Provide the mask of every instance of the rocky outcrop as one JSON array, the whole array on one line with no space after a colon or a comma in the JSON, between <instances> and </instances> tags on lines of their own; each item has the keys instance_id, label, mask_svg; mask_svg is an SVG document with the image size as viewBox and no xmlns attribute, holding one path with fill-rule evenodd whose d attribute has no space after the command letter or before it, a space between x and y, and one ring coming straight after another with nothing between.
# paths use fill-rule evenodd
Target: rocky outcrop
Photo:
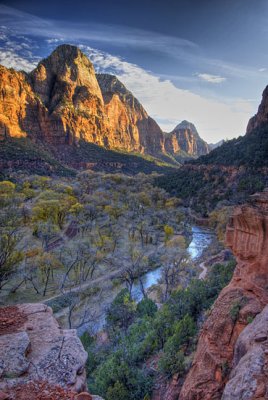
<instances>
[{"instance_id":1,"label":"rocky outcrop","mask_svg":"<svg viewBox=\"0 0 268 400\"><path fill-rule=\"evenodd\" d=\"M264 90L262 96L262 100L260 106L259 104L258 112L249 120L247 128L247 134L249 134L254 130L259 127L268 123L268 85Z\"/></svg>"},{"instance_id":2,"label":"rocky outcrop","mask_svg":"<svg viewBox=\"0 0 268 400\"><path fill-rule=\"evenodd\" d=\"M134 151L142 153L147 152L149 148L151 153L155 154L164 152L164 138L163 133L158 125L146 112L140 103L132 94L115 76L107 74L98 74L97 77L102 93L105 105L105 114L107 117L107 121L109 128L114 134L110 139L111 147L124 149L130 151Z\"/></svg>"},{"instance_id":3,"label":"rocky outcrop","mask_svg":"<svg viewBox=\"0 0 268 400\"><path fill-rule=\"evenodd\" d=\"M55 49L49 57L41 61L36 68L29 74L19 72L0 66L0 138L13 137L28 137L34 141L39 141L47 143L52 146L65 145L78 145L80 140L97 144L112 149L119 149L127 151L145 153L154 155L165 152L163 133L155 121L149 117L139 102L124 86L117 78L111 75L98 75L98 81L93 66L89 60L77 47L69 45L61 45Z\"/></svg>"},{"instance_id":4,"label":"rocky outcrop","mask_svg":"<svg viewBox=\"0 0 268 400\"><path fill-rule=\"evenodd\" d=\"M248 400L267 399L268 397L268 306L266 306L262 312L256 316L252 323L247 326L240 335L236 343L230 378L225 387L222 400Z\"/></svg>"},{"instance_id":5,"label":"rocky outcrop","mask_svg":"<svg viewBox=\"0 0 268 400\"><path fill-rule=\"evenodd\" d=\"M89 60L77 47L68 45L62 45L57 48L49 57L41 61L36 68L30 74L30 79L34 93L37 95L46 109L53 127L41 126L44 133L44 138L52 144L73 144L81 139L98 144L105 145L109 132L105 123L105 116L103 110L103 99L95 74L94 68L92 64Z\"/></svg>"},{"instance_id":6,"label":"rocky outcrop","mask_svg":"<svg viewBox=\"0 0 268 400\"><path fill-rule=\"evenodd\" d=\"M201 139L194 125L187 121L183 121L176 126L172 132L166 134L165 143L165 147L168 152L175 155L181 152L185 153L190 156L194 157L198 157L202 155L208 154L210 150L209 145L205 141Z\"/></svg>"},{"instance_id":7,"label":"rocky outcrop","mask_svg":"<svg viewBox=\"0 0 268 400\"><path fill-rule=\"evenodd\" d=\"M257 351L255 345L252 345L254 335L251 330L254 325L259 326L260 322L257 318L251 328L249 324L264 308L268 302L268 211L268 191L251 196L250 203L236 208L234 213L227 227L226 236L226 243L236 257L237 265L234 275L229 285L221 292L212 309L210 314L201 331L195 356L192 367L186 379L179 397L182 400L217 400L221 398L225 386L230 378L230 386L233 379L237 379L238 368L235 367L241 362L244 355L249 348L248 357ZM264 374L260 370L266 361L262 358L259 364L251 368L256 372L259 367L259 373L255 377L255 383L259 374L262 383ZM248 331L248 343L242 352L240 343L245 343L244 334L247 338ZM256 393L242 398L247 399L264 398L266 397L257 397ZM257 340L267 340L263 336ZM228 386L226 386L226 397L228 394Z\"/></svg>"},{"instance_id":8,"label":"rocky outcrop","mask_svg":"<svg viewBox=\"0 0 268 400\"><path fill-rule=\"evenodd\" d=\"M1 308L0 316L0 391L9 395L9 399L31 398L38 399L28 393L48 391L47 397L39 397L43 399L57 398L73 399L76 393L86 389L86 377L85 366L87 355L77 335L75 330L61 330L54 318L50 308L42 304L23 304L21 305ZM49 397L49 390L56 393L62 393L62 397Z\"/></svg>"},{"instance_id":9,"label":"rocky outcrop","mask_svg":"<svg viewBox=\"0 0 268 400\"><path fill-rule=\"evenodd\" d=\"M195 157L208 153L210 147L199 136L194 125L184 121L180 124L170 133L165 135L156 122L147 113L140 103L133 95L115 76L107 74L95 74L94 67L88 58L77 47L69 45L61 45L56 48L49 57L41 61L35 69L30 73L19 72L0 66L0 140L9 137L27 137L36 143L41 142L49 145L52 152L55 148L55 154L62 153L58 146L69 145L78 147L81 140L103 146L107 148L152 155L165 158L167 153L181 157Z\"/></svg>"}]
</instances>

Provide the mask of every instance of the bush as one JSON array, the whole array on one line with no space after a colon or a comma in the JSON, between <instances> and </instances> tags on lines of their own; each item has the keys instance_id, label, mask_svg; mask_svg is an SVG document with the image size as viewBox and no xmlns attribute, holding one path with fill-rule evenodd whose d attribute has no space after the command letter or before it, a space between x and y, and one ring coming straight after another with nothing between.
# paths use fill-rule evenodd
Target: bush
<instances>
[{"instance_id":1,"label":"bush","mask_svg":"<svg viewBox=\"0 0 268 400\"><path fill-rule=\"evenodd\" d=\"M157 311L157 307L155 303L150 299L149 298L145 298L139 302L137 306L137 313L140 318L141 316L141 318L146 316L153 317Z\"/></svg>"}]
</instances>

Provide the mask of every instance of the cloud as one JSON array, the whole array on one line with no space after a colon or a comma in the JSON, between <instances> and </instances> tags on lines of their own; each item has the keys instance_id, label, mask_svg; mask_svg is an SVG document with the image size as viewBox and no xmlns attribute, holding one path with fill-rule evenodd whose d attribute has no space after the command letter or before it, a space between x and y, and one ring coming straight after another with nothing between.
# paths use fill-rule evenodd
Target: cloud
<instances>
[{"instance_id":1,"label":"cloud","mask_svg":"<svg viewBox=\"0 0 268 400\"><path fill-rule=\"evenodd\" d=\"M202 56L199 48L192 42L183 39L130 28L94 24L82 25L60 21L49 21L0 5L1 23L4 27L2 33L6 35L0 54L0 63L18 69L31 70L41 58L36 56L38 45L43 46L42 55L53 49L58 42L65 41L76 45L80 43L83 51L88 54L97 71L115 74L140 101L151 116L157 120L164 131L171 131L181 120L186 119L194 122L202 137L209 142L216 142L223 138L230 138L244 133L249 118L253 113L252 101L241 99L220 100L177 87L168 76L158 76L153 73L125 60L118 56L90 47L87 43L109 44L109 48L116 49L120 52L121 46L128 47L141 48L185 61L206 70L207 66L213 67L219 75L201 74L203 78L199 76L181 77L187 81L208 78L214 80L224 79L221 75L228 77L232 76L247 77L261 72L213 59L208 59ZM9 47L5 44L9 42ZM179 84L180 80L175 83Z\"/></svg>"},{"instance_id":2,"label":"cloud","mask_svg":"<svg viewBox=\"0 0 268 400\"><path fill-rule=\"evenodd\" d=\"M218 75L214 75L205 73L204 73L197 74L197 76L204 81L214 84L222 83L222 82L226 81L226 78Z\"/></svg>"},{"instance_id":3,"label":"cloud","mask_svg":"<svg viewBox=\"0 0 268 400\"><path fill-rule=\"evenodd\" d=\"M266 72L267 70L267 68L261 68L257 71L262 72Z\"/></svg>"},{"instance_id":4,"label":"cloud","mask_svg":"<svg viewBox=\"0 0 268 400\"><path fill-rule=\"evenodd\" d=\"M49 44L54 44L64 41L64 39L62 38L50 38L52 39L48 39L45 41Z\"/></svg>"},{"instance_id":5,"label":"cloud","mask_svg":"<svg viewBox=\"0 0 268 400\"><path fill-rule=\"evenodd\" d=\"M197 127L201 136L209 142L216 142L223 138L231 138L245 133L247 123L253 112L252 102L250 100L238 99L230 100L226 102L204 97L190 91L178 88L168 79L162 79L148 71L141 68L137 65L129 63L117 56L82 45L81 48L90 58L98 72L106 72L115 74L140 101L150 115L157 120L161 127L166 131L170 131L182 120L186 119L192 121Z\"/></svg>"},{"instance_id":6,"label":"cloud","mask_svg":"<svg viewBox=\"0 0 268 400\"><path fill-rule=\"evenodd\" d=\"M197 44L192 41L182 38L130 27L105 24L98 24L90 22L86 23L76 23L69 21L43 19L7 6L0 4L0 20L2 24L9 27L19 34L26 34L45 39L50 44L54 44L58 41L75 42L81 42L82 41L96 45L108 45L114 48L132 48L155 53L161 56L167 56L184 64L192 65L193 69L197 65L202 68L207 69L216 70L219 74L242 78L258 76L259 72L255 69L204 56L202 50Z\"/></svg>"},{"instance_id":7,"label":"cloud","mask_svg":"<svg viewBox=\"0 0 268 400\"><path fill-rule=\"evenodd\" d=\"M9 50L3 51L1 49L0 54L0 64L8 68L13 68L17 70L23 70L27 72L30 72L37 64L37 62L30 61L20 56L13 51L7 51Z\"/></svg>"}]
</instances>

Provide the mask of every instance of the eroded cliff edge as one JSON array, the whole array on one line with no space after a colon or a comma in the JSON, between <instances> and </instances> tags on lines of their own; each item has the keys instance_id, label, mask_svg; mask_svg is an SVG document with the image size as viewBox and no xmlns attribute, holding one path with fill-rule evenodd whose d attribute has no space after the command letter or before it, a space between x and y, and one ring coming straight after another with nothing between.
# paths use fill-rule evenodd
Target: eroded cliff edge
<instances>
[{"instance_id":1,"label":"eroded cliff edge","mask_svg":"<svg viewBox=\"0 0 268 400\"><path fill-rule=\"evenodd\" d=\"M80 398L78 394L86 390L86 376L85 367L87 355L77 335L75 330L62 330L53 316L52 310L44 304L23 304L16 306L1 307L0 312L0 399L54 399L70 400L75 399L90 399L95 398L87 394L82 396L89 396Z\"/></svg>"},{"instance_id":2,"label":"eroded cliff edge","mask_svg":"<svg viewBox=\"0 0 268 400\"><path fill-rule=\"evenodd\" d=\"M214 305L206 322L201 332L195 357L180 394L180 400L189 400L248 399L268 399L267 374L267 336L268 324L263 322L267 319L267 311L265 307L268 302L268 191L252 195L248 204L236 208L233 215L228 224L226 234L226 244L233 252L237 261L237 266L233 277L229 285L223 289ZM236 388L236 397L229 397L234 395L234 388ZM259 326L264 327L260 332ZM256 368L252 367L254 362Z\"/></svg>"}]
</instances>

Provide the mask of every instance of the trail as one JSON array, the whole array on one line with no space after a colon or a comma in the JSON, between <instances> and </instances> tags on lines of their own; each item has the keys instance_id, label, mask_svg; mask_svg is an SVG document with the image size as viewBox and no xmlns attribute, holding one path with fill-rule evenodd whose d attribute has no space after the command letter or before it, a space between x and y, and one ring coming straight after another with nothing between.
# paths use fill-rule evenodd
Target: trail
<instances>
[{"instance_id":1,"label":"trail","mask_svg":"<svg viewBox=\"0 0 268 400\"><path fill-rule=\"evenodd\" d=\"M205 267L205 262L202 262L199 266L202 270L202 271L199 275L198 279L203 280L204 280L207 274L208 270L206 266Z\"/></svg>"}]
</instances>

